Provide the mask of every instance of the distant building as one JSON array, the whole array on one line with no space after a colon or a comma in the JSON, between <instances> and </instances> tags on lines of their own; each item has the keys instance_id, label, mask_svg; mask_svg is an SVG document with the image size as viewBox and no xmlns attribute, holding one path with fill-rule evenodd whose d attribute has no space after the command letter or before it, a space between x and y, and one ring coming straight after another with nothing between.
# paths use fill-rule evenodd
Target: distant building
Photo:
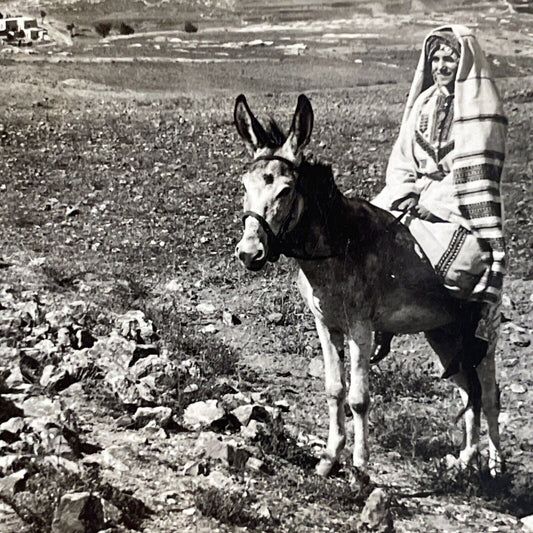
<instances>
[{"instance_id":1,"label":"distant building","mask_svg":"<svg viewBox=\"0 0 533 533\"><path fill-rule=\"evenodd\" d=\"M48 40L48 30L37 25L37 19L23 16L9 16L5 18L0 18L0 39L9 42L18 41L26 43L36 41Z\"/></svg>"}]
</instances>

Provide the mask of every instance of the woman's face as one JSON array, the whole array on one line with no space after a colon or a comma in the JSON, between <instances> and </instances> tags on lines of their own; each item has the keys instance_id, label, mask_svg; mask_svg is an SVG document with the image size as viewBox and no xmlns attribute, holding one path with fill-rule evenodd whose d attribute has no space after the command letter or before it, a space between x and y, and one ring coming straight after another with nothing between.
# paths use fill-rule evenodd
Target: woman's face
<instances>
[{"instance_id":1,"label":"woman's face","mask_svg":"<svg viewBox=\"0 0 533 533\"><path fill-rule=\"evenodd\" d=\"M455 82L459 61L459 59L455 51L450 47L444 44L442 44L433 54L430 59L431 63L431 70L434 82L437 86L442 87L451 86Z\"/></svg>"}]
</instances>

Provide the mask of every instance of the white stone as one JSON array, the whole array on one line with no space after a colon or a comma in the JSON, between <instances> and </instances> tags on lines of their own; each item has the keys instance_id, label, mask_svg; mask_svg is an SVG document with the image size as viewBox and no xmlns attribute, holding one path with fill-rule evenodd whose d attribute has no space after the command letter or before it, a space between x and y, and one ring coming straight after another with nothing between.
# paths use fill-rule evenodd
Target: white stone
<instances>
[{"instance_id":1,"label":"white stone","mask_svg":"<svg viewBox=\"0 0 533 533\"><path fill-rule=\"evenodd\" d=\"M186 425L194 428L198 428L202 426L207 426L220 419L225 415L225 411L218 401L213 399L211 400L195 402L189 405L185 410L183 415L183 419Z\"/></svg>"},{"instance_id":2,"label":"white stone","mask_svg":"<svg viewBox=\"0 0 533 533\"><path fill-rule=\"evenodd\" d=\"M216 312L216 307L212 304L208 302L201 302L203 303L199 303L196 307L197 311L205 315L210 315Z\"/></svg>"},{"instance_id":3,"label":"white stone","mask_svg":"<svg viewBox=\"0 0 533 533\"><path fill-rule=\"evenodd\" d=\"M158 426L163 427L167 426L172 416L172 409L168 407L159 406L157 407L142 407L138 408L133 416L133 420L141 425L145 425L153 420Z\"/></svg>"},{"instance_id":4,"label":"white stone","mask_svg":"<svg viewBox=\"0 0 533 533\"><path fill-rule=\"evenodd\" d=\"M533 515L529 515L520 519L526 531L533 532Z\"/></svg>"},{"instance_id":5,"label":"white stone","mask_svg":"<svg viewBox=\"0 0 533 533\"><path fill-rule=\"evenodd\" d=\"M313 358L309 364L308 370L308 374L313 377L318 378L323 378L324 374L324 362L322 356L318 356Z\"/></svg>"}]
</instances>

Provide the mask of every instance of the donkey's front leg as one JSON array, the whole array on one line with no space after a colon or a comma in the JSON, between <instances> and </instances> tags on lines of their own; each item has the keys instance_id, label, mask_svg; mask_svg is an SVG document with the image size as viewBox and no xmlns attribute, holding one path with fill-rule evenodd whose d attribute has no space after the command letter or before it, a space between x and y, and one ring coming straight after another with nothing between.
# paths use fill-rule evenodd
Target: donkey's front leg
<instances>
[{"instance_id":1,"label":"donkey's front leg","mask_svg":"<svg viewBox=\"0 0 533 533\"><path fill-rule=\"evenodd\" d=\"M324 360L325 384L329 413L329 431L326 451L316 468L317 474L324 476L328 475L338 459L340 453L344 447L346 442L345 427L345 416L344 407L346 392L344 369L344 336L342 332L328 329L320 319L316 318L316 325L322 348Z\"/></svg>"},{"instance_id":2,"label":"donkey's front leg","mask_svg":"<svg viewBox=\"0 0 533 533\"><path fill-rule=\"evenodd\" d=\"M349 405L353 414L354 424L354 437L353 466L360 468L365 468L369 457L368 442L368 413L370 405L369 382L369 361L372 343L372 330L370 324L363 322L358 322L351 330L348 339L351 360L350 377L350 386L348 398Z\"/></svg>"}]
</instances>

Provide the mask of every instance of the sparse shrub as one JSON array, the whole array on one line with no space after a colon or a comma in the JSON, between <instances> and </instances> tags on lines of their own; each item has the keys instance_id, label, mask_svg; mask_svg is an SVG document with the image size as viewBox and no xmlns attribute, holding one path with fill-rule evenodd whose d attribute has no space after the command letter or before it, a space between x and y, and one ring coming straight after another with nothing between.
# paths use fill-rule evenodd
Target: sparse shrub
<instances>
[{"instance_id":1,"label":"sparse shrub","mask_svg":"<svg viewBox=\"0 0 533 533\"><path fill-rule=\"evenodd\" d=\"M300 480L297 480L294 490L305 497L306 501L310 503L319 503L324 504L334 510L340 511L351 512L362 507L375 487L370 481L369 477L365 476L359 483L350 483L344 480L332 478L320 478L316 476L306 476Z\"/></svg>"},{"instance_id":2,"label":"sparse shrub","mask_svg":"<svg viewBox=\"0 0 533 533\"><path fill-rule=\"evenodd\" d=\"M371 412L372 431L377 441L384 449L398 452L404 457L414 459L420 459L424 461L437 457L443 457L455 449L448 425L445 420L436 420L432 415L425 412L413 413L412 409L400 408L396 410L385 409L377 405Z\"/></svg>"},{"instance_id":3,"label":"sparse shrub","mask_svg":"<svg viewBox=\"0 0 533 533\"><path fill-rule=\"evenodd\" d=\"M94 27L95 31L103 38L107 37L109 34L112 28L112 24L109 22L99 22L94 25Z\"/></svg>"},{"instance_id":4,"label":"sparse shrub","mask_svg":"<svg viewBox=\"0 0 533 533\"><path fill-rule=\"evenodd\" d=\"M391 356L377 367L371 367L370 384L371 394L373 397L379 395L383 402L397 401L400 397L414 397L419 398L424 396L429 397L435 394L435 389L436 377L432 375L420 365L420 361L402 359L391 354Z\"/></svg>"},{"instance_id":5,"label":"sparse shrub","mask_svg":"<svg viewBox=\"0 0 533 533\"><path fill-rule=\"evenodd\" d=\"M129 25L123 22L121 22L119 26L119 33L122 35L131 35L135 33L135 30Z\"/></svg>"},{"instance_id":6,"label":"sparse shrub","mask_svg":"<svg viewBox=\"0 0 533 533\"><path fill-rule=\"evenodd\" d=\"M487 506L495 511L513 515L519 517L530 515L533 511L533 495L531 488L533 481L533 473L512 469L495 478L491 476L486 466L482 463L482 459L479 455L477 461L468 468L461 470L447 468L445 461L433 461L423 467L422 485L436 494L465 494L471 498L480 498L487 502Z\"/></svg>"},{"instance_id":7,"label":"sparse shrub","mask_svg":"<svg viewBox=\"0 0 533 533\"><path fill-rule=\"evenodd\" d=\"M179 372L176 377L177 381L172 392L172 397L168 399L169 405L178 413L192 402L218 397L230 391L226 385L216 382L223 376L237 377L238 371L238 354L228 345L212 336L197 332L196 316L186 315L173 307L152 307L146 310L146 315L156 327L162 343L171 352L171 356L178 365L185 360L192 360L191 373ZM185 393L184 390L190 385L194 385L194 390Z\"/></svg>"},{"instance_id":8,"label":"sparse shrub","mask_svg":"<svg viewBox=\"0 0 533 533\"><path fill-rule=\"evenodd\" d=\"M318 459L312 454L311 450L299 446L294 438L287 433L281 419L275 419L267 425L265 429L260 430L254 442L265 456L274 456L284 459L290 463L300 467L307 471L312 471L318 462Z\"/></svg>"},{"instance_id":9,"label":"sparse shrub","mask_svg":"<svg viewBox=\"0 0 533 533\"><path fill-rule=\"evenodd\" d=\"M254 515L250 508L256 499L248 493L230 492L213 487L205 489L199 488L195 498L195 505L202 514L215 519L225 524L249 528L267 533L276 531L274 520L270 520Z\"/></svg>"}]
</instances>

